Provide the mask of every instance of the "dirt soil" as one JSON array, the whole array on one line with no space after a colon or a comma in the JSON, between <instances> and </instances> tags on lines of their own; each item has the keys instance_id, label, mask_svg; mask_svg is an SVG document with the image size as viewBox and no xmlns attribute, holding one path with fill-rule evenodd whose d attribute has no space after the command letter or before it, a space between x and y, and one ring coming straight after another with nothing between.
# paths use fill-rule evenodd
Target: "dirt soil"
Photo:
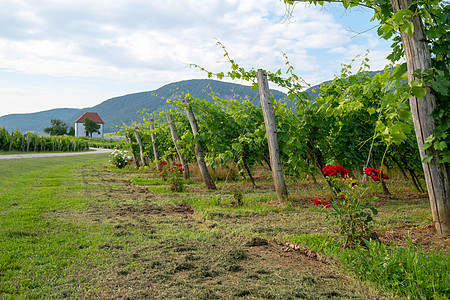
<instances>
[{"instance_id":1,"label":"dirt soil","mask_svg":"<svg viewBox=\"0 0 450 300\"><path fill-rule=\"evenodd\" d=\"M182 202L183 197L190 197L191 193L199 191L209 193L201 188L192 188L184 194L154 193L148 187L132 185L130 181L106 168L100 174L86 166L80 173L80 182L86 184L85 194L93 199L87 208L83 210L60 213L59 218L89 225L110 226L113 237L96 247L103 257L103 264L80 262L80 267L71 275L73 284L86 283L86 289L81 284L76 294L63 290L56 297L115 299L394 299L393 295L381 292L369 284L359 282L347 274L339 271L337 262L301 247L290 246L275 239L262 237L261 233L284 230L288 233L303 229L285 220L287 216L279 213L232 217L226 215L209 217L200 214L191 205ZM450 239L436 237L431 226L412 229L407 223L395 228L377 231L381 241L403 244L410 237L424 245L438 245L443 249L448 250ZM312 202L310 198L298 200L298 205ZM283 205L274 200L267 204L277 206ZM413 196L406 201L420 201Z\"/></svg>"}]
</instances>

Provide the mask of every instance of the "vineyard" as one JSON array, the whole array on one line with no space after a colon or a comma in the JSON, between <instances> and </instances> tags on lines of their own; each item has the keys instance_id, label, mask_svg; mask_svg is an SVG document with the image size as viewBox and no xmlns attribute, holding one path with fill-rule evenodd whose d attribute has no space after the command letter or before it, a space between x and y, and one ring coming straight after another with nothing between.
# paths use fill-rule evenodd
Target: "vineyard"
<instances>
[{"instance_id":1,"label":"vineyard","mask_svg":"<svg viewBox=\"0 0 450 300\"><path fill-rule=\"evenodd\" d=\"M284 175L292 182L307 177L317 182L317 176L323 177L322 169L327 165L341 165L362 175L364 167L381 167L388 171L392 168L399 169L406 180L411 181L418 192L423 192L421 165L406 94L401 97L385 97L386 91L390 86L405 84L402 70L398 70L396 75L392 77L390 69L371 77L369 72L360 72L356 75L350 73L350 66L346 66L341 75L328 85L323 85L314 101L310 101L304 94L296 94L294 109L290 109L286 103L272 101L275 115L280 157ZM219 95L214 95L215 103L192 97L188 94L181 94L173 99L166 99L173 105L170 110L158 113L146 113L141 123L122 127L120 132L129 141L135 161L143 167L153 165L153 161L170 161L174 164L183 163L185 170L187 163L195 163L198 144L202 145L204 160L212 171L216 168L229 169L236 167L240 175L250 181L253 186L257 185L251 171L254 167L264 165L270 167L270 155L266 135L263 112L258 104L259 99L221 99ZM193 112L198 129L194 133L186 112ZM385 194L390 194L388 183L382 180L380 187ZM176 134L174 143L174 130Z\"/></svg>"},{"instance_id":2,"label":"vineyard","mask_svg":"<svg viewBox=\"0 0 450 300\"><path fill-rule=\"evenodd\" d=\"M374 8L374 18L380 21L377 32L380 37L392 40L391 64L381 72L371 73L367 56L361 56L361 66L343 65L340 74L316 91L314 100L304 92L307 85L295 72L286 56L286 71L246 70L235 62L220 41L230 71L213 73L198 65L191 65L212 77L246 81L259 91L259 98L227 97L210 91L214 103L175 89L166 100L170 108L162 112L144 111L140 121L119 128L120 141L41 135L0 129L0 151L5 152L83 151L91 147L116 148L108 154L78 155L72 158L58 157L0 160L0 298L61 299L406 299L450 299L450 100L449 40L450 8L448 1L372 0L342 0L345 8L361 6ZM269 94L269 83L286 91L287 99L277 101ZM289 16L297 0L283 0ZM308 0L313 4L323 5L323 1Z\"/></svg>"},{"instance_id":3,"label":"vineyard","mask_svg":"<svg viewBox=\"0 0 450 300\"><path fill-rule=\"evenodd\" d=\"M0 152L58 152L81 151L87 150L91 147L96 148L124 148L124 142L111 139L107 140L101 139L93 139L84 137L62 136L56 136L42 135L34 133L22 133L21 131L17 130L10 132L2 127L0 130Z\"/></svg>"}]
</instances>

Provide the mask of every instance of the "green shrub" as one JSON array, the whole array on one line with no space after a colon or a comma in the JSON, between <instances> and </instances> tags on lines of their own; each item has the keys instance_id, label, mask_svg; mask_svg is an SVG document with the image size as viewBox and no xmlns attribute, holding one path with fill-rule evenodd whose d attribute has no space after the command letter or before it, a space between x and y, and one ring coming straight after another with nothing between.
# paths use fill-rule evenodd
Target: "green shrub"
<instances>
[{"instance_id":1,"label":"green shrub","mask_svg":"<svg viewBox=\"0 0 450 300\"><path fill-rule=\"evenodd\" d=\"M128 163L132 162L132 159L130 155L127 151L121 150L117 150L116 148L110 155L110 162L114 164L116 167L121 168L125 167Z\"/></svg>"}]
</instances>

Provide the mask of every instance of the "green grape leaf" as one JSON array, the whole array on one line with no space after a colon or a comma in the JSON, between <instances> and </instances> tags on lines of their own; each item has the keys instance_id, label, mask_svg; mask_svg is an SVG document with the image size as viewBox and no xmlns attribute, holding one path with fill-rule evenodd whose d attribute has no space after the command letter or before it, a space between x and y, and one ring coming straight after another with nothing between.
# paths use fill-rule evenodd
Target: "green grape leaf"
<instances>
[{"instance_id":1,"label":"green grape leaf","mask_svg":"<svg viewBox=\"0 0 450 300\"><path fill-rule=\"evenodd\" d=\"M422 161L422 163L430 163L432 161L433 157L432 155L427 155L427 157L426 155Z\"/></svg>"},{"instance_id":2,"label":"green grape leaf","mask_svg":"<svg viewBox=\"0 0 450 300\"><path fill-rule=\"evenodd\" d=\"M426 93L426 89L422 87L418 86L413 86L412 89L412 94L418 98L421 98L425 97Z\"/></svg>"},{"instance_id":3,"label":"green grape leaf","mask_svg":"<svg viewBox=\"0 0 450 300\"><path fill-rule=\"evenodd\" d=\"M442 154L442 160L441 158L439 162L442 163L450 163L450 151L447 151Z\"/></svg>"},{"instance_id":4,"label":"green grape leaf","mask_svg":"<svg viewBox=\"0 0 450 300\"><path fill-rule=\"evenodd\" d=\"M436 77L437 80L432 80L431 83L432 86L435 91L443 95L448 95L450 87L450 81L448 80L444 77Z\"/></svg>"},{"instance_id":5,"label":"green grape leaf","mask_svg":"<svg viewBox=\"0 0 450 300\"><path fill-rule=\"evenodd\" d=\"M438 150L440 150L438 151L443 150L447 148L447 143L444 141L438 142L440 141L435 141L433 145L434 149Z\"/></svg>"}]
</instances>

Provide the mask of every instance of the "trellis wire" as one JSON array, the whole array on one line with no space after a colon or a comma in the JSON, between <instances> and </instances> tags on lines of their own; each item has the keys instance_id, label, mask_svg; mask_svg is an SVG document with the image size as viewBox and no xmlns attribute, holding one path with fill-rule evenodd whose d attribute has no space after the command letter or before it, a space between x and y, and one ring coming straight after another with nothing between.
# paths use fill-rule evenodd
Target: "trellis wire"
<instances>
[{"instance_id":1,"label":"trellis wire","mask_svg":"<svg viewBox=\"0 0 450 300\"><path fill-rule=\"evenodd\" d=\"M236 158L238 149L237 148L234 154L233 159L231 163L231 167L229 169L223 186L222 187L220 194L217 200L217 205L219 205L223 194L223 192L227 183L227 181L231 172L234 162ZM246 129L251 115L253 111L255 105L253 105L251 110L249 114L246 122L242 132L239 137L239 138L244 135ZM253 102L255 101L258 96L259 95L256 95L251 103L254 104Z\"/></svg>"},{"instance_id":2,"label":"trellis wire","mask_svg":"<svg viewBox=\"0 0 450 300\"><path fill-rule=\"evenodd\" d=\"M366 163L364 167L364 169L367 168L370 162L370 158L372 153L375 139L377 135L376 128L374 130L374 134L372 139L371 144ZM392 74L392 71L394 67L394 63L396 56L396 52L394 48L394 56L392 57L392 61L391 68L388 80L386 83L385 89L384 96L386 96L388 87L389 86ZM380 106L380 109L377 122L378 121L380 121L383 109L382 106L382 104L386 102L388 100L383 100ZM361 183L362 184L364 183L366 176L366 174L363 174L362 180Z\"/></svg>"}]
</instances>

